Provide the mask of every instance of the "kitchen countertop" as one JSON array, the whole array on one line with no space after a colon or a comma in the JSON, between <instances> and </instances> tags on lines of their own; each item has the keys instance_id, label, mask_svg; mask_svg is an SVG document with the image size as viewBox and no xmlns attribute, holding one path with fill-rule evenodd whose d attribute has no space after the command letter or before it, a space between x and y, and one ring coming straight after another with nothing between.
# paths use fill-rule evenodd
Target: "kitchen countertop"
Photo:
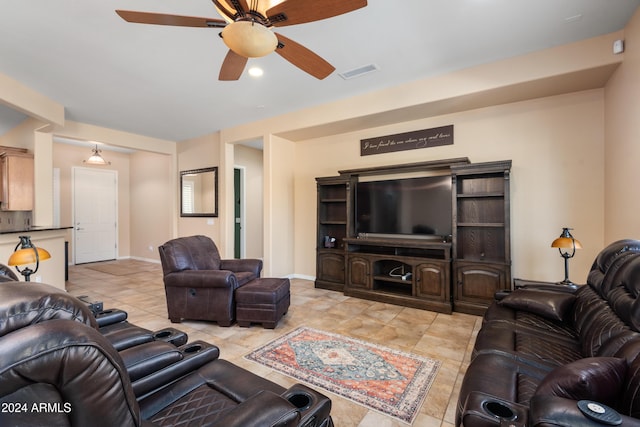
<instances>
[{"instance_id":1,"label":"kitchen countertop","mask_svg":"<svg viewBox=\"0 0 640 427\"><path fill-rule=\"evenodd\" d=\"M26 234L34 232L43 231L53 231L71 229L74 227L68 226L65 227L61 226L29 226L31 227L26 227L18 229L19 228L13 229L0 229L0 234L10 234L14 233L18 234L21 233Z\"/></svg>"}]
</instances>

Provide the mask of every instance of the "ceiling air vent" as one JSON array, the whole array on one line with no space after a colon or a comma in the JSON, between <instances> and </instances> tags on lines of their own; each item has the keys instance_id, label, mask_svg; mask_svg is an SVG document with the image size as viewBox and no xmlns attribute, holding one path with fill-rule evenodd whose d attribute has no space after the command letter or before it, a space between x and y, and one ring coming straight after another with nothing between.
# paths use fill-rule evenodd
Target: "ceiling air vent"
<instances>
[{"instance_id":1,"label":"ceiling air vent","mask_svg":"<svg viewBox=\"0 0 640 427\"><path fill-rule=\"evenodd\" d=\"M369 65L362 66L345 72L339 73L340 77L347 80L362 76L379 70L378 66L374 64L367 64Z\"/></svg>"}]
</instances>

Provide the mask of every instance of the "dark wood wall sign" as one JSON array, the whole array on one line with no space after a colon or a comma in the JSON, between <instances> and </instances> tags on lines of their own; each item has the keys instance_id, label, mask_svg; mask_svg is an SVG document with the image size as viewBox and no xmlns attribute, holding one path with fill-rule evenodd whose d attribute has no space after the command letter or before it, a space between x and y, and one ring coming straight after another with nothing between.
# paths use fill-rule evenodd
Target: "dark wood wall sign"
<instances>
[{"instance_id":1,"label":"dark wood wall sign","mask_svg":"<svg viewBox=\"0 0 640 427\"><path fill-rule=\"evenodd\" d=\"M447 145L453 145L453 125L449 125L440 127L397 134L360 140L361 150L361 156L416 149Z\"/></svg>"}]
</instances>

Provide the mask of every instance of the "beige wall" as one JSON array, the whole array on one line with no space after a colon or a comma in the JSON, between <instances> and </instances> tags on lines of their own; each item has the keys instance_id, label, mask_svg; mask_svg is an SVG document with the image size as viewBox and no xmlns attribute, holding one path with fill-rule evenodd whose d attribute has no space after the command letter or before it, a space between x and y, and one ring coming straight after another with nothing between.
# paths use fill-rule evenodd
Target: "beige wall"
<instances>
[{"instance_id":1,"label":"beige wall","mask_svg":"<svg viewBox=\"0 0 640 427\"><path fill-rule=\"evenodd\" d=\"M263 151L238 144L234 146L234 155L235 165L244 169L244 184L245 192L244 197L245 229L245 249L244 253L246 258L263 258L264 251L263 244L264 241L263 236L264 231L263 222L264 211L263 206L264 179L263 178Z\"/></svg>"},{"instance_id":2,"label":"beige wall","mask_svg":"<svg viewBox=\"0 0 640 427\"><path fill-rule=\"evenodd\" d=\"M605 129L606 141L605 164L605 192L606 196L605 211L605 240L609 242L624 238L640 239L640 222L637 217L640 210L640 202L637 171L640 158L640 10L632 18L625 29L625 60L607 84L605 94Z\"/></svg>"},{"instance_id":3,"label":"beige wall","mask_svg":"<svg viewBox=\"0 0 640 427\"><path fill-rule=\"evenodd\" d=\"M218 134L213 134L180 142L177 146L178 170L180 171L219 166L219 153L220 147ZM213 239L221 250L220 233L220 221L219 217L180 217L178 221L178 236L201 235L205 235ZM178 198L179 196L179 184L172 189ZM219 212L220 210L220 205L224 201L219 193ZM179 204L176 208L176 216L179 216ZM220 187L221 176L219 171L218 178Z\"/></svg>"},{"instance_id":4,"label":"beige wall","mask_svg":"<svg viewBox=\"0 0 640 427\"><path fill-rule=\"evenodd\" d=\"M60 169L60 226L73 226L73 213L72 170L76 167L82 167L105 168L117 171L118 177L118 202L118 246L117 257L122 258L131 256L130 240L131 236L131 218L134 214L131 210L130 196L131 192L130 169L130 155L111 151L102 153L106 160L112 163L108 166L88 166L83 163L92 152L87 148L61 143L53 143L53 167ZM73 261L73 234L70 230L68 234L70 262Z\"/></svg>"},{"instance_id":5,"label":"beige wall","mask_svg":"<svg viewBox=\"0 0 640 427\"><path fill-rule=\"evenodd\" d=\"M265 141L265 166L264 170L265 188L264 196L265 200L265 252L264 275L279 277L297 273L294 261L294 255L299 248L295 246L295 213L294 198L295 164L296 159L294 152L297 144L273 135Z\"/></svg>"},{"instance_id":6,"label":"beige wall","mask_svg":"<svg viewBox=\"0 0 640 427\"><path fill-rule=\"evenodd\" d=\"M0 136L0 145L23 148L30 150L34 150L34 130L44 125L45 124L32 118L27 118L17 126Z\"/></svg>"},{"instance_id":7,"label":"beige wall","mask_svg":"<svg viewBox=\"0 0 640 427\"><path fill-rule=\"evenodd\" d=\"M171 189L173 185L171 173L171 157L167 155L145 152L137 152L130 155L130 236L130 252L132 257L159 262L158 246L173 238L171 223L173 210Z\"/></svg>"},{"instance_id":8,"label":"beige wall","mask_svg":"<svg viewBox=\"0 0 640 427\"><path fill-rule=\"evenodd\" d=\"M584 247L570 263L570 273L574 281L584 281L590 265L603 244L603 155L604 149L603 90L593 90L584 92L503 105L302 142L296 144L295 169L295 271L299 274L315 276L316 177L337 175L337 170L383 165L389 165L468 156L472 162L512 159L513 163L511 179L511 213L513 276L543 280L561 280L563 276L563 262L556 250L550 248L551 241L559 235L563 226L571 226ZM454 145L360 157L358 140L368 138L440 126L454 124Z\"/></svg>"}]
</instances>

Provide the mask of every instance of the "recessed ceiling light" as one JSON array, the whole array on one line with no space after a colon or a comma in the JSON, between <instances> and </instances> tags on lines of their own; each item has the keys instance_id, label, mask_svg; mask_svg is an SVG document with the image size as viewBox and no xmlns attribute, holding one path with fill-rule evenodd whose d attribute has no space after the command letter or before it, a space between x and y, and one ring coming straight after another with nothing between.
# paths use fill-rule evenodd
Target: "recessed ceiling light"
<instances>
[{"instance_id":1,"label":"recessed ceiling light","mask_svg":"<svg viewBox=\"0 0 640 427\"><path fill-rule=\"evenodd\" d=\"M263 73L264 73L262 69L258 67L251 67L248 71L249 75L250 75L253 77L259 77L263 75Z\"/></svg>"}]
</instances>

